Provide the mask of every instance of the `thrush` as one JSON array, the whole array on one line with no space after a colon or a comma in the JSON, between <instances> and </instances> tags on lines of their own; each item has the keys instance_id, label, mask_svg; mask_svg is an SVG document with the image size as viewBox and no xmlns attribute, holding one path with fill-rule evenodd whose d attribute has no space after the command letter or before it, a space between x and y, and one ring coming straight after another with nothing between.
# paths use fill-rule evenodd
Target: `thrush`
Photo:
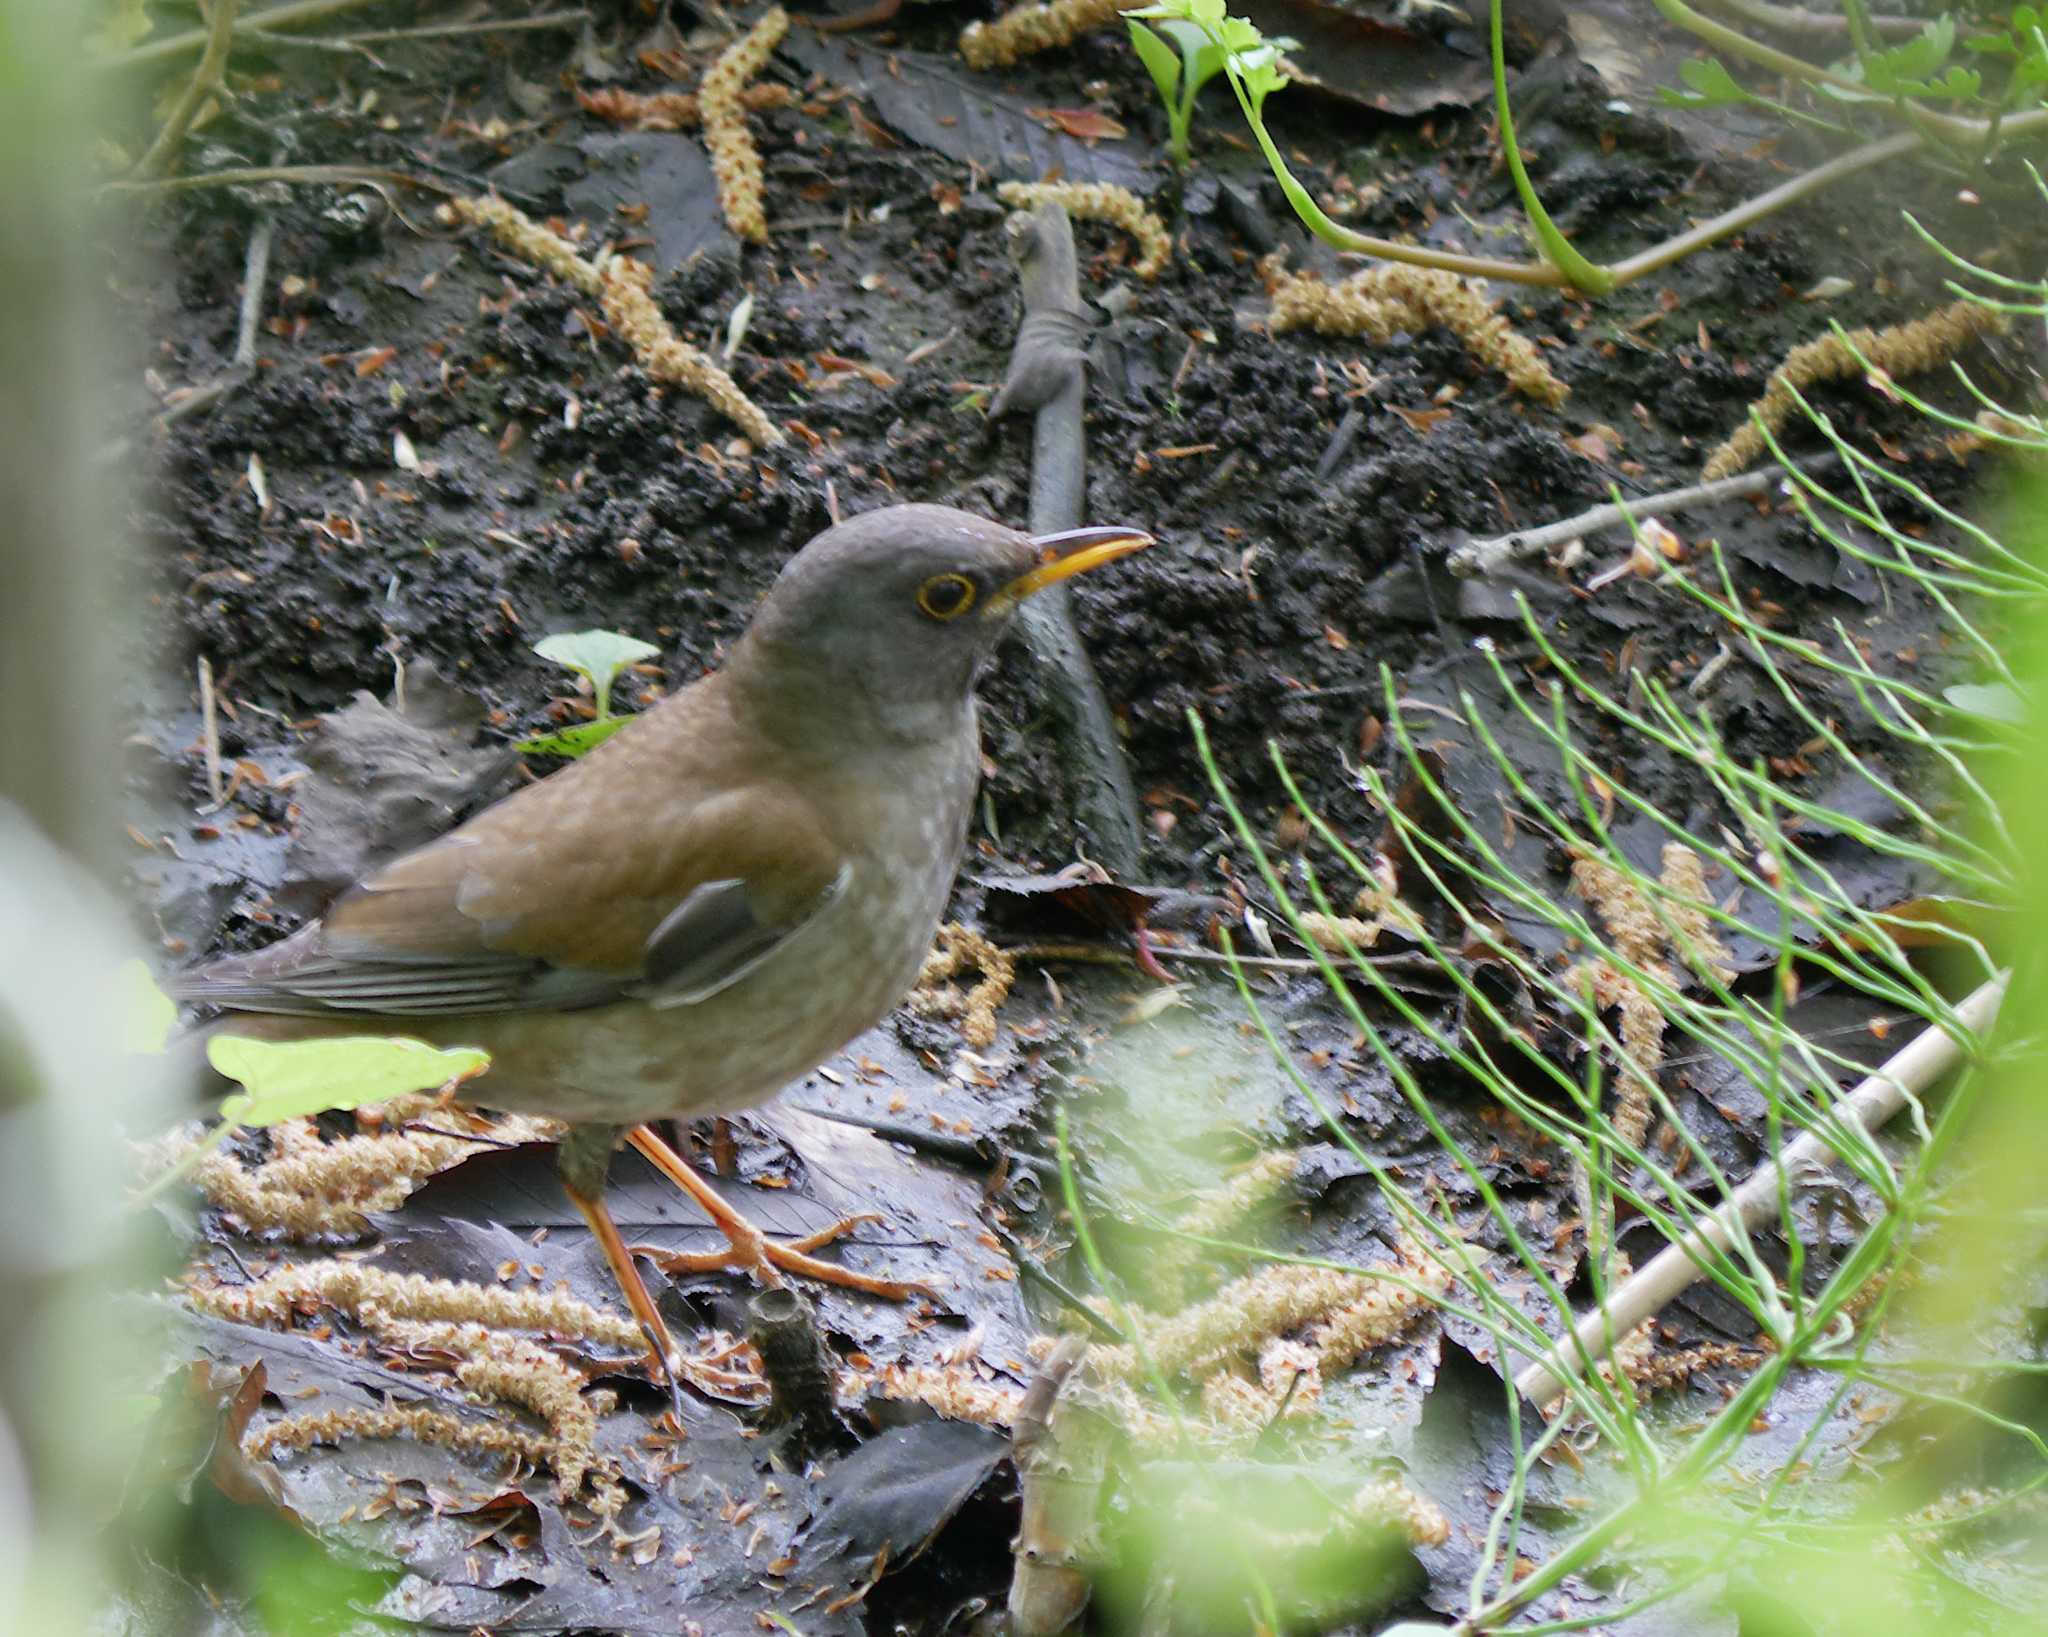
<instances>
[{"instance_id":1,"label":"thrush","mask_svg":"<svg viewBox=\"0 0 2048 1637\"><path fill-rule=\"evenodd\" d=\"M782 1269L892 1297L914 1288L811 1256L859 1218L791 1244L771 1240L697 1176L647 1122L735 1110L766 1100L877 1022L910 988L937 929L961 855L981 760L973 688L1020 603L1035 592L1149 544L1135 528L1087 528L1036 538L950 507L905 504L858 515L819 534L786 565L722 667L676 693L560 773L507 797L438 840L396 859L343 894L319 920L266 950L216 961L171 980L172 994L229 1012L217 1029L275 1039L382 1033L486 1049L492 1061L473 1100L568 1121L557 1169L666 1369L675 1350L602 1198L620 1132L710 1216L729 1246L684 1264L744 1267L772 1284Z\"/></svg>"}]
</instances>

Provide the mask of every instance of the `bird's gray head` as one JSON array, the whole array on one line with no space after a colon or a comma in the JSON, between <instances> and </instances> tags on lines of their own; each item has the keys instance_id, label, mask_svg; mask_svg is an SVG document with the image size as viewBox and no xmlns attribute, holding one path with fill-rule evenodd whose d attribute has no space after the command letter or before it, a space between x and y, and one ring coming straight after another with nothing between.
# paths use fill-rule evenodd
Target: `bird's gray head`
<instances>
[{"instance_id":1,"label":"bird's gray head","mask_svg":"<svg viewBox=\"0 0 2048 1637\"><path fill-rule=\"evenodd\" d=\"M966 707L975 681L1023 600L1049 585L1149 545L1151 536L1131 528L1091 528L1035 538L966 511L914 503L878 509L837 524L809 542L782 570L733 658L746 679L804 695L806 708L841 718L859 717L895 737L922 738L944 731Z\"/></svg>"}]
</instances>

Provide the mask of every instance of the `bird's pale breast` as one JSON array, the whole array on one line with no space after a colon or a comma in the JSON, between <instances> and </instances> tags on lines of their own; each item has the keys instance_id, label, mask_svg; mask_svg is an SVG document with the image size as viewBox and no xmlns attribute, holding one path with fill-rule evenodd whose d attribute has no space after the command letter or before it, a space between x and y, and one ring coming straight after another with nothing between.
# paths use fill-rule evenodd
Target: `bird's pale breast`
<instances>
[{"instance_id":1,"label":"bird's pale breast","mask_svg":"<svg viewBox=\"0 0 2048 1637\"><path fill-rule=\"evenodd\" d=\"M700 1002L663 1008L636 1002L565 1012L540 1011L437 1020L421 1032L440 1045L477 1044L493 1054L493 1068L465 1092L476 1104L617 1124L730 1110L765 1101L880 1020L908 991L931 944L956 871L978 772L978 742L970 719L963 741L932 747L890 785L842 792L853 870L847 889L748 976Z\"/></svg>"}]
</instances>

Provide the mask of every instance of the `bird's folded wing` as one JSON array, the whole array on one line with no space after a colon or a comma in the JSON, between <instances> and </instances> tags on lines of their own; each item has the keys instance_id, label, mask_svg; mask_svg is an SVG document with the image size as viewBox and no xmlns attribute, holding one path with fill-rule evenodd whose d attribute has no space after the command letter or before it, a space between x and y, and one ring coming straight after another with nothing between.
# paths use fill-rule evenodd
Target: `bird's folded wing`
<instances>
[{"instance_id":1,"label":"bird's folded wing","mask_svg":"<svg viewBox=\"0 0 2048 1637\"><path fill-rule=\"evenodd\" d=\"M384 1013L402 1016L581 1008L638 996L662 1005L690 1004L716 994L767 958L846 886L846 863L806 804L772 786L733 790L686 803L684 814L620 817L616 803L591 801L564 774L482 814L442 840L404 856L344 895L318 927L258 955L209 969L185 993L250 1010Z\"/></svg>"}]
</instances>

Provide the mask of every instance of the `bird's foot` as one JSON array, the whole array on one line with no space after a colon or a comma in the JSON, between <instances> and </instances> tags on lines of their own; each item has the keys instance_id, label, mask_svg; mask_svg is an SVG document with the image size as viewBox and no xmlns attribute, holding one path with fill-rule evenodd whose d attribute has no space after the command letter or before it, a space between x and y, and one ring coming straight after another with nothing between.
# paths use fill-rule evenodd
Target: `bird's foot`
<instances>
[{"instance_id":1,"label":"bird's foot","mask_svg":"<svg viewBox=\"0 0 2048 1637\"><path fill-rule=\"evenodd\" d=\"M780 1284L785 1272L892 1300L905 1300L915 1294L937 1294L929 1284L884 1278L820 1260L809 1253L841 1237L863 1223L882 1219L878 1212L847 1216L823 1229L793 1241L774 1240L734 1208L648 1127L641 1125L628 1131L628 1141L702 1208L729 1242L725 1250L699 1253L666 1251L644 1246L635 1248L669 1273L714 1271L729 1268L745 1271L765 1285Z\"/></svg>"},{"instance_id":2,"label":"bird's foot","mask_svg":"<svg viewBox=\"0 0 2048 1637\"><path fill-rule=\"evenodd\" d=\"M785 1272L894 1300L903 1300L917 1293L932 1293L929 1286L912 1281L900 1281L867 1274L818 1259L808 1253L834 1241L863 1223L882 1220L879 1212L848 1215L824 1229L796 1240L773 1240L743 1217L716 1223L729 1239L726 1249L707 1252L668 1251L645 1245L633 1247L636 1254L645 1256L671 1275L733 1269L744 1271L764 1285L779 1285Z\"/></svg>"}]
</instances>

